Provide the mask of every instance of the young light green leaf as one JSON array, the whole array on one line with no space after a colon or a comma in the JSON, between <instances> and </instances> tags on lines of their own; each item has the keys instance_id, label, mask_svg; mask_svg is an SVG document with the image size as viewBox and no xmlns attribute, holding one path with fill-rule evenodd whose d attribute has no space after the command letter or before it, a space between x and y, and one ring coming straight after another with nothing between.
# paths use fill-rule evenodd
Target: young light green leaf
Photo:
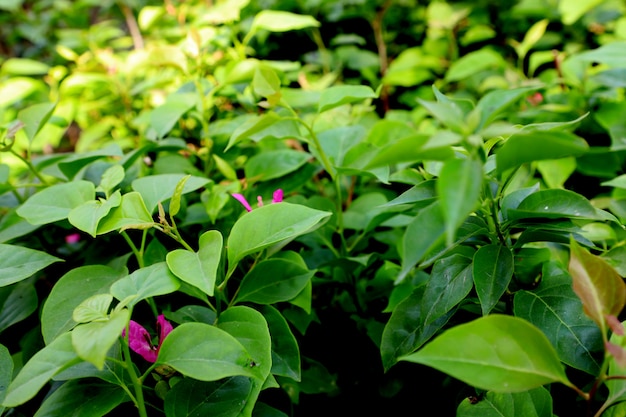
<instances>
[{"instance_id":1,"label":"young light green leaf","mask_svg":"<svg viewBox=\"0 0 626 417\"><path fill-rule=\"evenodd\" d=\"M78 323L87 323L93 321L100 321L108 319L108 311L113 298L111 294L106 293L104 294L96 294L86 299L75 308L72 314L72 319Z\"/></svg>"},{"instance_id":2,"label":"young light green leaf","mask_svg":"<svg viewBox=\"0 0 626 417\"><path fill-rule=\"evenodd\" d=\"M446 235L446 242L448 246L452 245L458 228L479 204L479 199L483 181L483 171L482 164L477 160L468 158L464 159L451 159L445 162L439 176L436 186L443 215L445 221Z\"/></svg>"},{"instance_id":3,"label":"young light green leaf","mask_svg":"<svg viewBox=\"0 0 626 417\"><path fill-rule=\"evenodd\" d=\"M321 113L336 107L346 104L362 101L366 99L373 99L378 97L378 94L368 86L360 85L340 85L338 86L334 86L324 89L321 94L318 106L318 113Z\"/></svg>"},{"instance_id":4,"label":"young light green leaf","mask_svg":"<svg viewBox=\"0 0 626 417\"><path fill-rule=\"evenodd\" d=\"M476 290L481 306L483 315L487 315L498 302L508 287L512 277L514 261L512 252L508 247L498 244L491 244L483 246L475 253L473 263L473 277Z\"/></svg>"},{"instance_id":5,"label":"young light green leaf","mask_svg":"<svg viewBox=\"0 0 626 417\"><path fill-rule=\"evenodd\" d=\"M527 320L543 331L555 348L562 362L596 376L600 368L598 362L593 353L603 349L602 336L599 329L590 318L579 313L582 309L582 303L572 289L572 277L554 261L544 264L541 282L537 288L531 291L524 290L516 291L514 299L514 315Z\"/></svg>"},{"instance_id":6,"label":"young light green leaf","mask_svg":"<svg viewBox=\"0 0 626 417\"><path fill-rule=\"evenodd\" d=\"M100 183L97 189L103 191L108 198L112 190L124 180L125 175L125 171L123 165L111 165L102 175Z\"/></svg>"},{"instance_id":7,"label":"young light green leaf","mask_svg":"<svg viewBox=\"0 0 626 417\"><path fill-rule=\"evenodd\" d=\"M165 262L160 262L149 266L138 269L129 275L120 279L111 285L110 290L111 294L118 300L123 300L130 296L136 295L136 297L127 303L129 307L135 306L138 302L147 298L171 293L175 291L180 287L180 280L170 272Z\"/></svg>"},{"instance_id":8,"label":"young light green leaf","mask_svg":"<svg viewBox=\"0 0 626 417\"><path fill-rule=\"evenodd\" d=\"M31 276L37 272L56 262L61 262L61 259L43 252L20 246L5 244L0 244L0 287L6 286L23 280Z\"/></svg>"},{"instance_id":9,"label":"young light green leaf","mask_svg":"<svg viewBox=\"0 0 626 417\"><path fill-rule=\"evenodd\" d=\"M180 209L181 203L182 194L184 193L184 188L186 183L192 175L187 175L182 178L179 181L176 185L171 200L170 199L169 213L172 218L177 215Z\"/></svg>"},{"instance_id":10,"label":"young light green leaf","mask_svg":"<svg viewBox=\"0 0 626 417\"><path fill-rule=\"evenodd\" d=\"M231 376L240 375L263 379L258 367L251 366L253 359L244 347L235 337L215 326L201 323L183 323L172 331L162 343L157 361L158 365L168 365L186 376L203 381L214 381Z\"/></svg>"},{"instance_id":11,"label":"young light green leaf","mask_svg":"<svg viewBox=\"0 0 626 417\"><path fill-rule=\"evenodd\" d=\"M30 106L18 112L18 120L24 123L24 132L31 143L37 134L44 126L50 118L56 107L56 103L38 103Z\"/></svg>"},{"instance_id":12,"label":"young light green leaf","mask_svg":"<svg viewBox=\"0 0 626 417\"><path fill-rule=\"evenodd\" d=\"M584 15L596 6L602 2L602 0L579 0L577 1L560 1L558 4L558 10L561 16L562 22L566 25L570 25L574 23Z\"/></svg>"},{"instance_id":13,"label":"young light green leaf","mask_svg":"<svg viewBox=\"0 0 626 417\"><path fill-rule=\"evenodd\" d=\"M68 221L78 229L90 234L92 237L96 237L99 223L103 218L107 216L112 209L119 206L122 202L122 197L120 191L116 190L107 200L101 199L88 201L72 209L68 215Z\"/></svg>"},{"instance_id":14,"label":"young light green leaf","mask_svg":"<svg viewBox=\"0 0 626 417\"><path fill-rule=\"evenodd\" d=\"M276 204L270 204L255 209L239 218L231 230L227 245L228 260L229 264L228 268L231 272L243 257L262 250L278 243L289 240L313 230L316 226L320 226L323 221L327 220L331 213L313 209L305 206L283 202Z\"/></svg>"},{"instance_id":15,"label":"young light green leaf","mask_svg":"<svg viewBox=\"0 0 626 417\"><path fill-rule=\"evenodd\" d=\"M130 312L126 309L113 312L107 320L80 324L73 329L71 333L72 337L72 345L80 358L93 364L99 370L103 369L107 356L108 352L117 341L128 323L130 318Z\"/></svg>"},{"instance_id":16,"label":"young light green leaf","mask_svg":"<svg viewBox=\"0 0 626 417\"><path fill-rule=\"evenodd\" d=\"M177 249L168 253L166 257L166 261L169 268L174 274L183 281L198 288L208 295L213 297L217 273L221 258L223 242L222 236L219 231L214 230L210 230L201 235L199 242L199 249L197 253L182 249Z\"/></svg>"},{"instance_id":17,"label":"young light green leaf","mask_svg":"<svg viewBox=\"0 0 626 417\"><path fill-rule=\"evenodd\" d=\"M480 116L480 120L476 130L477 132L485 128L500 116L508 106L524 95L531 91L537 90L537 87L524 87L507 90L494 89L483 96L478 102L474 111L478 112Z\"/></svg>"},{"instance_id":18,"label":"young light green leaf","mask_svg":"<svg viewBox=\"0 0 626 417\"><path fill-rule=\"evenodd\" d=\"M49 344L59 336L72 328L76 325L72 317L75 308L87 298L94 295L108 293L111 285L125 275L127 271L118 271L105 265L86 265L71 270L61 277L52 289L43 306L41 317L42 332L45 343Z\"/></svg>"},{"instance_id":19,"label":"young light green leaf","mask_svg":"<svg viewBox=\"0 0 626 417\"><path fill-rule=\"evenodd\" d=\"M68 368L82 361L77 355L72 345L70 333L65 333L36 353L24 366L8 387L5 398L2 405L6 407L15 407L26 402L35 396L40 389L55 375Z\"/></svg>"},{"instance_id":20,"label":"young light green leaf","mask_svg":"<svg viewBox=\"0 0 626 417\"><path fill-rule=\"evenodd\" d=\"M543 19L536 22L530 27L526 33L522 42L514 47L519 58L523 59L534 45L543 37L547 28L549 21L548 19Z\"/></svg>"},{"instance_id":21,"label":"young light green leaf","mask_svg":"<svg viewBox=\"0 0 626 417\"><path fill-rule=\"evenodd\" d=\"M159 202L164 202L169 199L172 198L182 184L181 195L191 192L203 187L211 181L206 178L181 174L159 174L142 177L137 179L132 182L132 186L133 190L139 192L149 213L152 213L156 208ZM171 206L169 214L174 215L178 213L171 214Z\"/></svg>"},{"instance_id":22,"label":"young light green leaf","mask_svg":"<svg viewBox=\"0 0 626 417\"><path fill-rule=\"evenodd\" d=\"M107 215L98 222L97 234L99 235L108 233L115 230L124 230L130 228L144 229L152 227L155 224L143 201L141 194L137 192L130 192L122 196L121 202L118 206L113 208Z\"/></svg>"},{"instance_id":23,"label":"young light green leaf","mask_svg":"<svg viewBox=\"0 0 626 417\"><path fill-rule=\"evenodd\" d=\"M275 104L280 100L280 89L281 83L280 79L274 70L270 67L266 65L259 65L256 69L252 82L252 86L255 93L260 96L267 98L270 103Z\"/></svg>"},{"instance_id":24,"label":"young light green leaf","mask_svg":"<svg viewBox=\"0 0 626 417\"><path fill-rule=\"evenodd\" d=\"M538 329L526 321L516 317L496 314L483 317L468 323L456 326L444 332L417 352L399 359L430 366L475 387L501 393L526 391L549 383L558 382L571 386L558 356L546 336Z\"/></svg>"},{"instance_id":25,"label":"young light green leaf","mask_svg":"<svg viewBox=\"0 0 626 417\"><path fill-rule=\"evenodd\" d=\"M81 180L52 185L40 191L32 196L17 209L17 213L28 221L29 223L38 225L52 223L56 221L66 219L71 211L73 209L88 201L92 201L95 196L95 188L94 184L88 181Z\"/></svg>"},{"instance_id":26,"label":"young light green leaf","mask_svg":"<svg viewBox=\"0 0 626 417\"><path fill-rule=\"evenodd\" d=\"M514 134L505 142L503 146L496 151L496 159L497 169L499 173L503 173L509 169L518 167L523 164L535 161L580 156L587 152L589 148L586 142L581 138L571 133L558 131L548 131L539 130L535 131L524 131Z\"/></svg>"},{"instance_id":27,"label":"young light green leaf","mask_svg":"<svg viewBox=\"0 0 626 417\"><path fill-rule=\"evenodd\" d=\"M252 23L250 31L253 32L260 29L264 29L273 32L282 32L320 26L320 22L313 17L308 15L300 15L289 12L276 10L262 10L261 12L257 13Z\"/></svg>"},{"instance_id":28,"label":"young light green leaf","mask_svg":"<svg viewBox=\"0 0 626 417\"><path fill-rule=\"evenodd\" d=\"M585 313L605 332L606 328L606 315L618 316L626 303L626 284L616 271L604 259L590 253L571 238L570 243L570 252L569 271L573 279L573 289L582 302Z\"/></svg>"}]
</instances>

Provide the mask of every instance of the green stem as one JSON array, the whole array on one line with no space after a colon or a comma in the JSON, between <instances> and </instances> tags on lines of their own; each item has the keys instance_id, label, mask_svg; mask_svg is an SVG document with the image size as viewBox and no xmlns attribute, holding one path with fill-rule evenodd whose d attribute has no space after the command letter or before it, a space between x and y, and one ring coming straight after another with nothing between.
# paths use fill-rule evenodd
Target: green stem
<instances>
[{"instance_id":1,"label":"green stem","mask_svg":"<svg viewBox=\"0 0 626 417\"><path fill-rule=\"evenodd\" d=\"M122 343L126 365L126 368L129 374L135 393L135 397L134 402L138 410L140 417L148 417L147 411L145 405L143 393L142 380L135 371L134 365L131 360L130 351L128 344L129 330L129 325L127 325L126 330L126 337L122 341Z\"/></svg>"},{"instance_id":2,"label":"green stem","mask_svg":"<svg viewBox=\"0 0 626 417\"><path fill-rule=\"evenodd\" d=\"M25 164L26 164L29 170L38 178L41 183L45 185L49 185L48 183L32 164L29 160L25 158L21 155L12 149L9 152L15 156L19 159Z\"/></svg>"},{"instance_id":3,"label":"green stem","mask_svg":"<svg viewBox=\"0 0 626 417\"><path fill-rule=\"evenodd\" d=\"M143 268L144 266L143 251L140 251L132 241L131 239L126 232L127 231L122 231L121 234L127 242L136 258L139 268Z\"/></svg>"}]
</instances>

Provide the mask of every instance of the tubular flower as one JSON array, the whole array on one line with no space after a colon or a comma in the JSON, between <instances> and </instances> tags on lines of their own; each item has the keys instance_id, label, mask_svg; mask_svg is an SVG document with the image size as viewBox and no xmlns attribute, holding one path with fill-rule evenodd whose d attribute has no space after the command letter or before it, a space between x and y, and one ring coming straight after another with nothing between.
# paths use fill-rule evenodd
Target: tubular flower
<instances>
[{"instance_id":1,"label":"tubular flower","mask_svg":"<svg viewBox=\"0 0 626 417\"><path fill-rule=\"evenodd\" d=\"M233 193L232 196L240 202L245 208L249 212L253 210L251 206L243 195L239 193ZM283 189L277 189L273 194L272 203L277 203L282 202L283 198ZM258 205L259 207L263 206L263 201L260 195L257 198Z\"/></svg>"},{"instance_id":2,"label":"tubular flower","mask_svg":"<svg viewBox=\"0 0 626 417\"><path fill-rule=\"evenodd\" d=\"M149 333L144 327L132 320L129 323L129 346L131 350L140 355L147 361L152 363L156 362L162 344L167 335L173 330L172 326L165 318L162 314L157 317L158 346L154 346ZM125 329L122 334L123 338L125 335Z\"/></svg>"}]
</instances>

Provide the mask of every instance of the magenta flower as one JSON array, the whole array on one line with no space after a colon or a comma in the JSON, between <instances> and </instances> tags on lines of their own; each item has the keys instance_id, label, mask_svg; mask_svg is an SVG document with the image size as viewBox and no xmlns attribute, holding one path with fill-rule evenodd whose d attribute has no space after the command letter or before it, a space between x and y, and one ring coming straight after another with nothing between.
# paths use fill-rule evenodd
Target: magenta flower
<instances>
[{"instance_id":1,"label":"magenta flower","mask_svg":"<svg viewBox=\"0 0 626 417\"><path fill-rule=\"evenodd\" d=\"M150 335L144 327L132 320L129 323L129 347L136 353L142 356L147 361L152 363L156 362L162 343L167 336L173 329L172 325L165 319L164 315L160 314L157 318L157 332L159 337L157 346L155 347L152 343ZM123 338L125 335L125 329L122 334Z\"/></svg>"},{"instance_id":2,"label":"magenta flower","mask_svg":"<svg viewBox=\"0 0 626 417\"><path fill-rule=\"evenodd\" d=\"M240 202L245 208L248 212L252 211L252 208L246 199L243 194L237 193L233 193L232 196ZM273 194L272 203L277 203L282 202L283 198L283 189L277 189ZM263 206L263 201L260 195L257 198L258 205L259 207Z\"/></svg>"}]
</instances>

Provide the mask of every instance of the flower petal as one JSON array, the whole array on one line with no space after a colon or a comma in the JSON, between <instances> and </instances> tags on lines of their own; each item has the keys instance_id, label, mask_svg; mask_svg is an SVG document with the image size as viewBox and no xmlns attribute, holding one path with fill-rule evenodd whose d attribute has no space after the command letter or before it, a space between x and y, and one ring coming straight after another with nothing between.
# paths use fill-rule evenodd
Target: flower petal
<instances>
[{"instance_id":1,"label":"flower petal","mask_svg":"<svg viewBox=\"0 0 626 417\"><path fill-rule=\"evenodd\" d=\"M129 321L129 335L128 340L130 349L141 356L146 360L152 363L156 361L158 352L153 346L151 342L151 338L148 332L144 327L132 320ZM122 335L125 336L125 330Z\"/></svg>"},{"instance_id":2,"label":"flower petal","mask_svg":"<svg viewBox=\"0 0 626 417\"><path fill-rule=\"evenodd\" d=\"M283 201L283 190L281 189L277 189L275 192L274 190L272 202L274 203L278 203Z\"/></svg>"},{"instance_id":3,"label":"flower petal","mask_svg":"<svg viewBox=\"0 0 626 417\"><path fill-rule=\"evenodd\" d=\"M159 348L167 336L173 329L173 327L165 318L163 314L162 314L157 317L157 331L159 335L159 340L158 342Z\"/></svg>"},{"instance_id":4,"label":"flower petal","mask_svg":"<svg viewBox=\"0 0 626 417\"><path fill-rule=\"evenodd\" d=\"M248 212L252 211L252 209L250 205L246 199L242 194L237 193L233 193L232 196L240 202L245 208Z\"/></svg>"}]
</instances>

